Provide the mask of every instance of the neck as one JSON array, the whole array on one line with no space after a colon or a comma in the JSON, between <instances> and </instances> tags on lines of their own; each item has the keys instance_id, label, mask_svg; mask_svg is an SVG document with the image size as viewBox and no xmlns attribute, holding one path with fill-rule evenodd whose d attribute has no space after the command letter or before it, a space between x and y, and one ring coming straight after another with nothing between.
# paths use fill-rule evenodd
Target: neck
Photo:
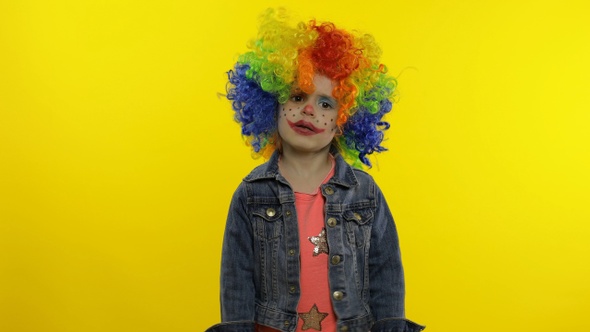
<instances>
[{"instance_id":1,"label":"neck","mask_svg":"<svg viewBox=\"0 0 590 332\"><path fill-rule=\"evenodd\" d=\"M329 147L318 152L308 153L297 152L289 149L283 149L279 165L279 169L281 173L289 183L294 192L313 194L321 184L332 167L332 163L329 157Z\"/></svg>"},{"instance_id":2,"label":"neck","mask_svg":"<svg viewBox=\"0 0 590 332\"><path fill-rule=\"evenodd\" d=\"M332 165L329 156L329 146L317 152L306 152L296 151L287 147L284 148L282 152L281 163L281 168L290 174L303 178L308 178L327 173Z\"/></svg>"}]
</instances>

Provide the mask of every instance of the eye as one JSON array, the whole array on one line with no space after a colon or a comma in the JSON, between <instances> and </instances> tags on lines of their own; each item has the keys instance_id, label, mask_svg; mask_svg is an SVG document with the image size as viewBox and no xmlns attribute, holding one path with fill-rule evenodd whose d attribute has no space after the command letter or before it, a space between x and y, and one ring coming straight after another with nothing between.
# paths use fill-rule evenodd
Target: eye
<instances>
[{"instance_id":1,"label":"eye","mask_svg":"<svg viewBox=\"0 0 590 332\"><path fill-rule=\"evenodd\" d=\"M320 104L321 108L326 109L332 109L333 107L330 103L323 101L325 102L320 102Z\"/></svg>"},{"instance_id":2,"label":"eye","mask_svg":"<svg viewBox=\"0 0 590 332\"><path fill-rule=\"evenodd\" d=\"M302 102L304 100L304 96L301 94L294 94L296 95L292 95L290 99L291 99L291 101L298 103L298 102Z\"/></svg>"}]
</instances>

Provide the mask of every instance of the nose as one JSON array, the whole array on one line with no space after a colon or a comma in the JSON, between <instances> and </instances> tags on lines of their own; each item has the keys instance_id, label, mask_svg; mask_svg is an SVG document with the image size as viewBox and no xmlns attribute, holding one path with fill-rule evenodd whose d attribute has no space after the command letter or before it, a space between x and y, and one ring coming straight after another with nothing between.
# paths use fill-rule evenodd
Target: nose
<instances>
[{"instance_id":1,"label":"nose","mask_svg":"<svg viewBox=\"0 0 590 332\"><path fill-rule=\"evenodd\" d=\"M303 107L302 112L304 115L313 116L315 115L315 111L312 105L311 104L307 104Z\"/></svg>"}]
</instances>

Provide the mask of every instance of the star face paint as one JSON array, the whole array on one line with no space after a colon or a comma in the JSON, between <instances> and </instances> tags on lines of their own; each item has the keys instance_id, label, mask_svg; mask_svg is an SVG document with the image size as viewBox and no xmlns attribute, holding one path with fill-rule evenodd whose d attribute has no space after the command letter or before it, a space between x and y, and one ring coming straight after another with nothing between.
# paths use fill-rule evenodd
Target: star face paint
<instances>
[{"instance_id":1,"label":"star face paint","mask_svg":"<svg viewBox=\"0 0 590 332\"><path fill-rule=\"evenodd\" d=\"M315 87L315 91L309 94L302 91L295 85L290 98L285 104L280 106L279 111L278 131L283 143L283 147L292 148L301 152L315 152L323 149L329 146L335 134L338 111L340 105L332 95L332 91L334 86L332 81L325 76L316 74L313 81Z\"/></svg>"}]
</instances>

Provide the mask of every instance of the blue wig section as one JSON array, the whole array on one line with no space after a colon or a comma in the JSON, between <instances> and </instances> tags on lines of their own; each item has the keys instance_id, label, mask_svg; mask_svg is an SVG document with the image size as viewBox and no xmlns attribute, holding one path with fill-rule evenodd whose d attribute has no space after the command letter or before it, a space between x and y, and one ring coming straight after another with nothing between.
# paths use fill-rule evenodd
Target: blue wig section
<instances>
[{"instance_id":1,"label":"blue wig section","mask_svg":"<svg viewBox=\"0 0 590 332\"><path fill-rule=\"evenodd\" d=\"M371 113L368 109L361 107L350 117L343 127L343 133L345 145L355 150L359 151L359 158L362 163L370 167L372 166L367 156L375 152L380 152L388 150L380 145L384 138L384 131L390 128L389 123L381 120L385 114L391 111L392 107L392 102L388 99L384 99L379 102L379 108L376 113Z\"/></svg>"},{"instance_id":2,"label":"blue wig section","mask_svg":"<svg viewBox=\"0 0 590 332\"><path fill-rule=\"evenodd\" d=\"M234 117L236 121L240 123L242 127L242 135L247 136L252 138L251 144L255 152L259 152L264 147L275 132L277 127L276 113L279 105L277 97L270 93L263 90L256 81L246 77L246 72L250 69L249 65L237 63L234 69L228 72L229 84L227 88L227 99L232 102L232 107L236 113Z\"/></svg>"}]
</instances>

